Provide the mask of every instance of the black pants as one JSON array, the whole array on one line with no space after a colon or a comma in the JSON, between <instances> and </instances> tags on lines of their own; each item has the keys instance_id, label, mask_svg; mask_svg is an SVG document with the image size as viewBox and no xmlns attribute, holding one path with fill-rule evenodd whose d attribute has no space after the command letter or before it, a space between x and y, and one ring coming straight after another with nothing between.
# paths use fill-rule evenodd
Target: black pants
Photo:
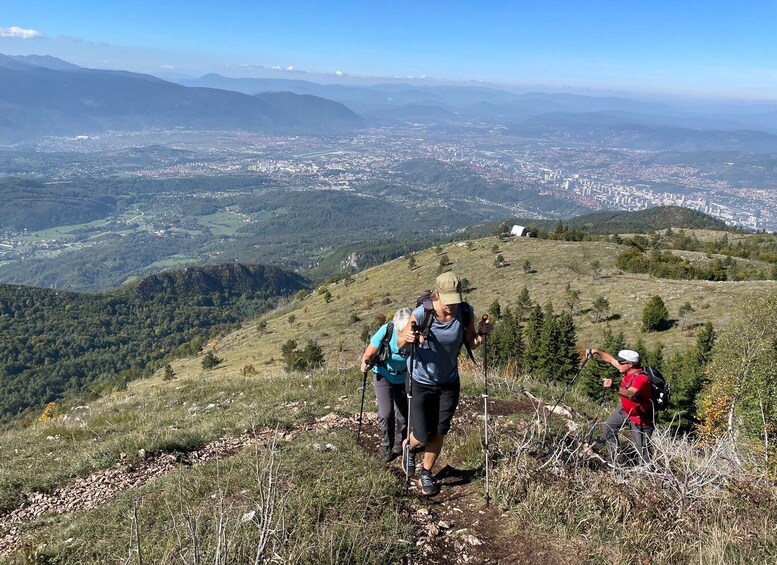
<instances>
[{"instance_id":1,"label":"black pants","mask_svg":"<svg viewBox=\"0 0 777 565\"><path fill-rule=\"evenodd\" d=\"M411 415L414 437L422 443L427 443L436 435L446 435L450 428L452 418L459 402L460 386L459 379L452 383L436 385L427 385L412 381L412 395Z\"/></svg>"}]
</instances>

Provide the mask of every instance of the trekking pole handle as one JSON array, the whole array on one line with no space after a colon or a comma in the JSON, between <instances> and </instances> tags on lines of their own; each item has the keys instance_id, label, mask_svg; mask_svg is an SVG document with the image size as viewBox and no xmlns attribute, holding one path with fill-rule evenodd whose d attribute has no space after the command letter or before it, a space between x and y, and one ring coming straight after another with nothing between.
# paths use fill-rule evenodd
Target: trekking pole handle
<instances>
[{"instance_id":1,"label":"trekking pole handle","mask_svg":"<svg viewBox=\"0 0 777 565\"><path fill-rule=\"evenodd\" d=\"M478 335L485 336L489 334L492 330L492 325L489 320L489 316L485 313L481 318L481 319L478 325Z\"/></svg>"}]
</instances>

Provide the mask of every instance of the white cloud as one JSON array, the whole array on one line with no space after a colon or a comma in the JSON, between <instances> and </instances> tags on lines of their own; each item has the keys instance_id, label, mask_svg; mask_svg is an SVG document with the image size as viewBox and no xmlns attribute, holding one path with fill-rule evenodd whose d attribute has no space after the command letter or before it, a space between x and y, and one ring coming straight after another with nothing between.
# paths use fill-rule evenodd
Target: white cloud
<instances>
[{"instance_id":1,"label":"white cloud","mask_svg":"<svg viewBox=\"0 0 777 565\"><path fill-rule=\"evenodd\" d=\"M289 71L294 71L295 69L295 67L293 66L290 66L286 67L286 70Z\"/></svg>"},{"instance_id":2,"label":"white cloud","mask_svg":"<svg viewBox=\"0 0 777 565\"><path fill-rule=\"evenodd\" d=\"M168 70L172 70L176 68L175 65L160 65L160 68L163 69Z\"/></svg>"},{"instance_id":3,"label":"white cloud","mask_svg":"<svg viewBox=\"0 0 777 565\"><path fill-rule=\"evenodd\" d=\"M0 28L0 37L5 37L27 39L33 39L42 37L42 34L36 30L32 29L27 29L16 26L14 26L7 28Z\"/></svg>"},{"instance_id":4,"label":"white cloud","mask_svg":"<svg viewBox=\"0 0 777 565\"><path fill-rule=\"evenodd\" d=\"M335 73L335 75L339 77L344 75L343 71L339 70L336 70Z\"/></svg>"}]
</instances>

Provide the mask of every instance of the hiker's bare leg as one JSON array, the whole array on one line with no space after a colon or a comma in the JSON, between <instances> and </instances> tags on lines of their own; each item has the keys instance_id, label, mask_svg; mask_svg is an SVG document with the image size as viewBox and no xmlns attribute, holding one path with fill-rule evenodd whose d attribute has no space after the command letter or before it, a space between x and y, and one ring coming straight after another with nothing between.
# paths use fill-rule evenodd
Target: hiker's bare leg
<instances>
[{"instance_id":1,"label":"hiker's bare leg","mask_svg":"<svg viewBox=\"0 0 777 565\"><path fill-rule=\"evenodd\" d=\"M444 435L436 434L426 445L423 460L423 467L427 470L432 470L441 451L444 441Z\"/></svg>"},{"instance_id":2,"label":"hiker's bare leg","mask_svg":"<svg viewBox=\"0 0 777 565\"><path fill-rule=\"evenodd\" d=\"M410 435L410 447L412 451L420 451L426 448L425 446L429 444L424 444L416 439L412 432ZM403 442L403 446L404 444L406 442Z\"/></svg>"}]
</instances>

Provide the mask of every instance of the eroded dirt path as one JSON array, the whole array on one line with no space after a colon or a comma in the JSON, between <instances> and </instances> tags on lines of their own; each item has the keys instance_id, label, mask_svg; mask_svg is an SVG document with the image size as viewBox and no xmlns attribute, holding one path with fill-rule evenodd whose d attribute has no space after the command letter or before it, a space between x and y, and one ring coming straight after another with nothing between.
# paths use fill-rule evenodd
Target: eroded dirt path
<instances>
[{"instance_id":1,"label":"eroded dirt path","mask_svg":"<svg viewBox=\"0 0 777 565\"><path fill-rule=\"evenodd\" d=\"M440 493L432 497L423 496L418 485L418 472L409 485L407 502L409 518L416 526L416 536L412 541L414 548L407 563L412 565L477 563L482 564L524 564L547 563L561 564L572 562L545 535L523 531L519 536L507 525L515 520L492 499L486 508L484 485L480 469L467 469L453 466L444 449L434 470ZM453 423L454 430L457 426L471 428L483 426L483 403L480 398L462 398ZM494 421L519 413L534 414L534 405L526 399L519 401L489 400L489 419ZM376 457L380 434L372 413L363 435L362 445ZM387 464L400 481L406 481L400 463L398 458Z\"/></svg>"},{"instance_id":2,"label":"eroded dirt path","mask_svg":"<svg viewBox=\"0 0 777 565\"><path fill-rule=\"evenodd\" d=\"M458 469L448 461L444 451L434 471L440 487L440 494L430 498L421 495L416 478L410 483L406 500L408 518L415 526L415 538L409 541L414 547L407 562L413 564L485 563L523 564L542 562L563 563L568 560L540 535L512 535L505 526L511 519L493 500L487 509L478 469ZM234 455L252 445L269 446L276 438L276 429L263 428L235 437L223 437L191 452L183 454L158 453L146 456L137 464L129 464L125 455L110 469L93 473L49 493L35 492L26 493L24 502L17 509L0 516L0 558L9 555L24 542L24 525L45 514L63 514L91 509L110 501L122 493L142 486L159 477L170 474L184 466L195 466ZM300 433L346 429L356 432L358 417L331 413L305 426L282 432L279 439L291 440ZM453 426L482 426L482 399L463 398ZM375 413L364 413L361 446L376 459L379 434ZM489 401L490 417L496 419L531 409L529 403L519 402ZM401 482L405 479L398 459L387 464Z\"/></svg>"}]
</instances>

